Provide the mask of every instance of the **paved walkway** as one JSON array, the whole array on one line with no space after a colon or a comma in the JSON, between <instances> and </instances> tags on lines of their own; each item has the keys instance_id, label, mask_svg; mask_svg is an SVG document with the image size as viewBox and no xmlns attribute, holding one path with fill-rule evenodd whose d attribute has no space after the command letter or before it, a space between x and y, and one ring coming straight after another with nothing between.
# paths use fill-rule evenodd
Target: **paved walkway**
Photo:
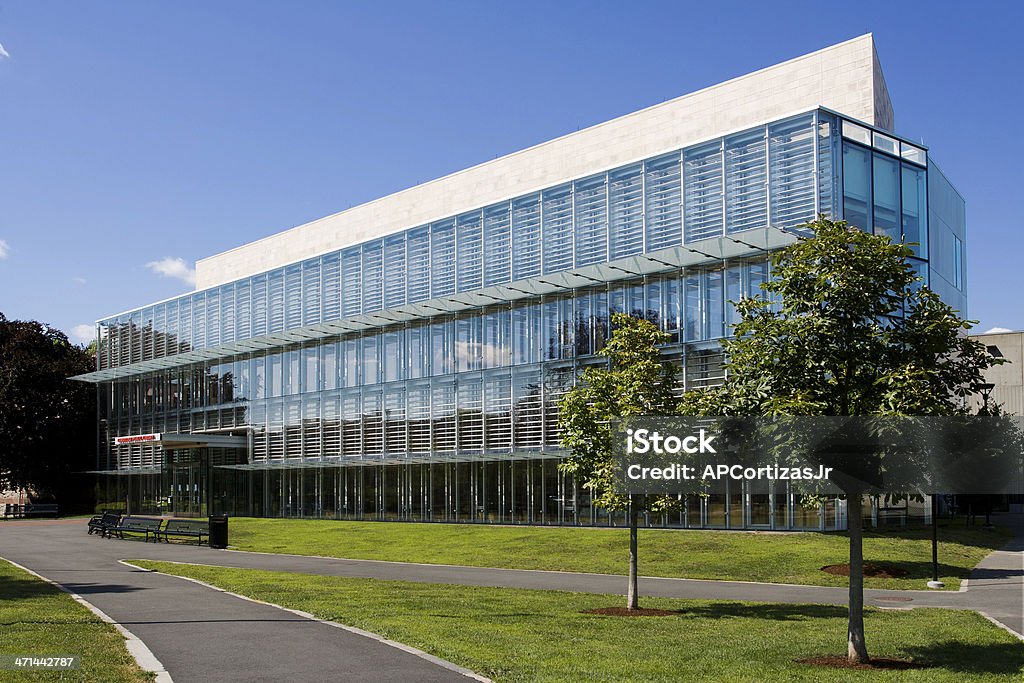
<instances>
[{"instance_id":1,"label":"paved walkway","mask_svg":"<svg viewBox=\"0 0 1024 683\"><path fill-rule=\"evenodd\" d=\"M430 663L369 640L270 608L252 604L172 577L136 571L115 562L119 559L150 559L321 575L450 584L617 594L624 592L625 577L615 575L500 569L327 558L217 550L201 547L100 539L86 534L84 519L52 522L4 523L0 528L0 554L74 590L135 632L161 660L178 682L200 679L213 663L236 680L270 679L276 670L284 680L313 680L330 670L338 680L392 680L404 675L416 680L467 680ZM879 607L939 607L982 611L1018 634L1024 633L1024 533L1020 533L1007 547L988 556L971 575L967 591L895 590L865 590L866 603ZM846 588L644 577L639 580L641 595L665 597L781 603L846 605Z\"/></svg>"},{"instance_id":2,"label":"paved walkway","mask_svg":"<svg viewBox=\"0 0 1024 683\"><path fill-rule=\"evenodd\" d=\"M120 558L145 558L190 561L226 555L221 551L103 539L86 535L86 520L0 522L0 557L10 559L60 584L83 597L140 638L163 665L176 683L245 681L369 681L392 682L397 680L465 683L469 678L425 659L370 638L265 605L251 602L170 576L133 569L117 562Z\"/></svg>"}]
</instances>

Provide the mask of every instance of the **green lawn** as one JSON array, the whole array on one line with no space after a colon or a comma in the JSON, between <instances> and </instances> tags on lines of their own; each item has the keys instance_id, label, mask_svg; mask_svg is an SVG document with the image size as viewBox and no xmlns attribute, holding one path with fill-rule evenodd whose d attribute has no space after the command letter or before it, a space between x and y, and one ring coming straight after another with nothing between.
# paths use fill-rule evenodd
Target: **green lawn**
<instances>
[{"instance_id":1,"label":"green lawn","mask_svg":"<svg viewBox=\"0 0 1024 683\"><path fill-rule=\"evenodd\" d=\"M43 680L92 681L102 683L111 683L153 681L152 674L142 671L127 651L124 639L114 627L104 622L59 589L5 562L0 560L0 654L45 656L66 655L79 655L81 664L78 670L44 672L0 671L0 681Z\"/></svg>"},{"instance_id":2,"label":"green lawn","mask_svg":"<svg viewBox=\"0 0 1024 683\"><path fill-rule=\"evenodd\" d=\"M247 518L233 518L230 523L230 544L240 550L410 562L623 574L628 566L628 531L618 528L527 527ZM820 567L848 561L848 538L842 533L758 533L727 531L640 529L638 566L642 575L836 586L847 586L847 578L823 573ZM867 588L923 589L931 574L930 530L920 529L865 535L865 561L887 562L909 571L909 576L901 579L866 579ZM947 588L955 591L979 561L1008 540L1007 532L957 525L940 528L939 569Z\"/></svg>"},{"instance_id":3,"label":"green lawn","mask_svg":"<svg viewBox=\"0 0 1024 683\"><path fill-rule=\"evenodd\" d=\"M457 586L315 576L133 560L139 566L198 579L247 596L304 611L411 645L500 681L651 681L710 680L765 681L769 680L842 681L1020 681L1024 666L1024 644L974 613L942 610L883 611L868 609L865 618L869 650L872 656L911 659L930 668L908 671L857 671L828 669L800 664L794 660L816 656L845 653L846 610L836 606L782 605L647 598L641 606L683 611L674 616L625 618L581 614L580 610L621 605L621 597L558 592Z\"/></svg>"}]
</instances>

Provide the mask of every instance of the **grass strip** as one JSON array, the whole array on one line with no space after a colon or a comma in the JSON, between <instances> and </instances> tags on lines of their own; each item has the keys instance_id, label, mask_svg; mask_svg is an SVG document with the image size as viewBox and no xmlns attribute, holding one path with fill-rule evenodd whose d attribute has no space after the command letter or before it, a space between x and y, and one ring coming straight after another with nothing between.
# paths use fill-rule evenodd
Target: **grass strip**
<instances>
[{"instance_id":1,"label":"grass strip","mask_svg":"<svg viewBox=\"0 0 1024 683\"><path fill-rule=\"evenodd\" d=\"M628 566L628 531L618 528L538 527L248 518L233 518L230 523L230 543L239 550L437 564L623 574ZM821 571L823 566L848 562L848 539L845 533L758 533L735 531L641 529L639 540L639 562L641 575L845 587L848 579ZM930 529L911 529L881 533L865 532L864 560L888 564L908 572L902 578L866 578L867 588L922 589L931 577ZM948 590L956 590L977 563L1009 540L1008 531L947 522L940 528L939 573Z\"/></svg>"}]
</instances>

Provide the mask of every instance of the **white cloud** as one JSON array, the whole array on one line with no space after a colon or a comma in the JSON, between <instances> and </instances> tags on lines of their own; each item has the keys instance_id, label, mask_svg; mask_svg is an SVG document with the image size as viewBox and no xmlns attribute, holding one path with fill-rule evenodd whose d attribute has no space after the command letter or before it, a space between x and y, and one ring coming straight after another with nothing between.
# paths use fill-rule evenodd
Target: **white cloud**
<instances>
[{"instance_id":1,"label":"white cloud","mask_svg":"<svg viewBox=\"0 0 1024 683\"><path fill-rule=\"evenodd\" d=\"M4 240L0 239L0 260L6 259L9 253L9 247L8 243Z\"/></svg>"},{"instance_id":2,"label":"white cloud","mask_svg":"<svg viewBox=\"0 0 1024 683\"><path fill-rule=\"evenodd\" d=\"M10 57L9 53L5 50L1 43L0 46L0 58L8 58Z\"/></svg>"},{"instance_id":3,"label":"white cloud","mask_svg":"<svg viewBox=\"0 0 1024 683\"><path fill-rule=\"evenodd\" d=\"M95 326L91 324L81 324L73 326L70 333L71 340L77 343L86 345L95 340L96 334Z\"/></svg>"},{"instance_id":4,"label":"white cloud","mask_svg":"<svg viewBox=\"0 0 1024 683\"><path fill-rule=\"evenodd\" d=\"M80 285L84 285L87 284L87 280L85 278L81 277L74 277L73 276L72 281Z\"/></svg>"},{"instance_id":5,"label":"white cloud","mask_svg":"<svg viewBox=\"0 0 1024 683\"><path fill-rule=\"evenodd\" d=\"M182 259L175 257L166 257L158 261L147 262L146 267L164 277L179 279L189 285L194 286L196 281L196 276L195 269Z\"/></svg>"},{"instance_id":6,"label":"white cloud","mask_svg":"<svg viewBox=\"0 0 1024 683\"><path fill-rule=\"evenodd\" d=\"M1007 328L1001 327L994 327L982 333L984 334L1000 334L1009 333L1013 331L1013 330Z\"/></svg>"}]
</instances>

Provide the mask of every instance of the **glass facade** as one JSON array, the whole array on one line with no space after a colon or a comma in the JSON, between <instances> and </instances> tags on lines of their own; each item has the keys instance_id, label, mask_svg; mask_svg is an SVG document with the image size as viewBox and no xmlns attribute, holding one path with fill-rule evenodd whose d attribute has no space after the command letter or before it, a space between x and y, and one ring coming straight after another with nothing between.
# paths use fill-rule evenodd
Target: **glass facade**
<instances>
[{"instance_id":1,"label":"glass facade","mask_svg":"<svg viewBox=\"0 0 1024 683\"><path fill-rule=\"evenodd\" d=\"M652 320L670 335L664 357L678 366L679 391L717 383L723 372L719 342L737 321L734 302L755 294L770 275L766 251L751 244L753 230L790 230L823 212L897 239L919 242L920 272L928 274L931 180L925 150L819 110L721 137L534 192L100 321L97 384L101 413L98 465L109 498L138 511L196 515L217 511L250 515L554 524L619 524L622 519L591 506L587 493L557 471L559 447L557 404L584 367L606 362L596 355L610 335L610 314L623 311ZM835 528L843 523L840 506L803 509L781 484L756 490L735 486L687 501L679 512L647 519L650 525L739 528ZM164 449L142 443L115 445L116 436L155 434L244 434L247 447ZM735 250L722 257L725 242Z\"/></svg>"}]
</instances>

